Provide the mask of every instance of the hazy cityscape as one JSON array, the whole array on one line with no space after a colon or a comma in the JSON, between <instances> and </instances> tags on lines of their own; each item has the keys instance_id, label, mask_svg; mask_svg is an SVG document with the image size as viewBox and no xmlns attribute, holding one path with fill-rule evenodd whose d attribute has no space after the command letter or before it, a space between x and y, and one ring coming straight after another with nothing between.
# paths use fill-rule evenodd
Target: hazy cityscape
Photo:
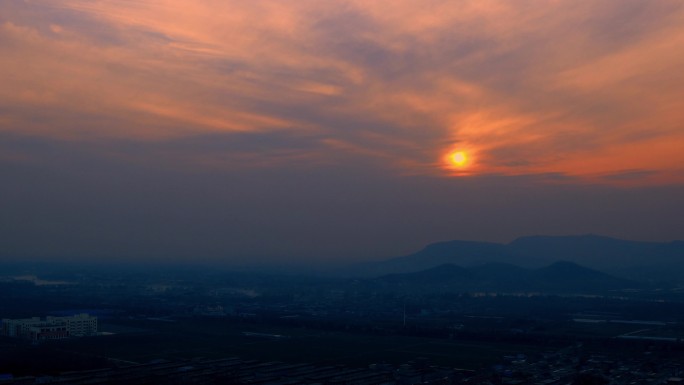
<instances>
[{"instance_id":1,"label":"hazy cityscape","mask_svg":"<svg viewBox=\"0 0 684 385\"><path fill-rule=\"evenodd\" d=\"M371 264L357 264L318 273L239 271L233 269L162 265L153 271L133 265L39 265L5 264L2 280L2 356L0 371L10 383L197 383L332 383L383 384L387 383L542 384L590 383L605 384L671 384L684 375L684 279L653 280L651 270L640 276L626 266L619 266L630 275L613 275L568 261L559 261L540 268L525 268L501 262L502 253L487 254L492 244L465 242L430 245L414 254ZM518 240L527 244L556 242L572 250L578 260L598 250L606 256L630 242L597 236L539 237ZM629 250L673 249L673 255L681 255L682 244L632 243ZM80 327L74 332L74 321L95 320L96 329ZM20 323L31 326L25 334L18 333ZM62 327L70 333L54 334L53 329ZM481 251L477 264L467 259ZM402 272L370 274L384 270ZM635 252L632 261L640 263Z\"/></svg>"}]
</instances>

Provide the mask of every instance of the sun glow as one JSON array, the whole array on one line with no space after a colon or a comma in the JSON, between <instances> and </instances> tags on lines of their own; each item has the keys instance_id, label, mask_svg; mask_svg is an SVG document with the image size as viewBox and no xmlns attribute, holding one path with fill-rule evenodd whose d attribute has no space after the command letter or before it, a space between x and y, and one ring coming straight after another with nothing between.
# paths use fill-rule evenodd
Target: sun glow
<instances>
[{"instance_id":1,"label":"sun glow","mask_svg":"<svg viewBox=\"0 0 684 385\"><path fill-rule=\"evenodd\" d=\"M461 167L465 166L468 160L467 155L465 152L461 151L457 151L452 153L449 155L449 160L452 165L457 167Z\"/></svg>"},{"instance_id":2,"label":"sun glow","mask_svg":"<svg viewBox=\"0 0 684 385\"><path fill-rule=\"evenodd\" d=\"M461 148L461 149L452 150L443 154L442 159L442 169L448 173L449 175L458 176L472 175L475 171L476 166L472 151Z\"/></svg>"}]
</instances>

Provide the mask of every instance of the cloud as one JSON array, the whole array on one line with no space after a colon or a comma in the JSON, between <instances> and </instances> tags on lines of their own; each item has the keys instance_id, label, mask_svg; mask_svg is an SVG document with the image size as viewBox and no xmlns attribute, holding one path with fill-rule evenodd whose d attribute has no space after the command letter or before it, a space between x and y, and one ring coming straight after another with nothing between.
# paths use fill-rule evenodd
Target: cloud
<instances>
[{"instance_id":1,"label":"cloud","mask_svg":"<svg viewBox=\"0 0 684 385\"><path fill-rule=\"evenodd\" d=\"M406 175L452 176L442 162L443 155L456 148L466 149L471 155L470 175L562 175L589 180L615 181L595 176L617 174L627 169L659 171L639 179L639 183L680 183L684 156L681 152L684 112L680 107L684 85L684 57L678 48L684 43L684 10L679 2L605 1L598 3L515 1L325 1L178 1L51 0L6 2L0 5L0 79L1 131L63 140L162 143L218 137L231 148L231 156L208 155L198 148L167 159L170 167L186 162L245 167L302 161L333 164L352 158ZM282 145L253 162L235 156L247 137ZM32 157L39 156L28 151L14 156Z\"/></svg>"}]
</instances>

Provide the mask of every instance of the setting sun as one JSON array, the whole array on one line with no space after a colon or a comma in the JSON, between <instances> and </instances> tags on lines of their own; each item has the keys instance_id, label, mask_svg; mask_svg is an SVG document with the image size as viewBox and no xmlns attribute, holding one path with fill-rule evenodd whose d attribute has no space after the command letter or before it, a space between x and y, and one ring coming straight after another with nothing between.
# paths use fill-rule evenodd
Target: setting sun
<instances>
[{"instance_id":1,"label":"setting sun","mask_svg":"<svg viewBox=\"0 0 684 385\"><path fill-rule=\"evenodd\" d=\"M457 151L457 152L452 153L449 158L450 158L450 162L455 166L460 167L464 166L467 162L467 156L465 152L461 151Z\"/></svg>"}]
</instances>

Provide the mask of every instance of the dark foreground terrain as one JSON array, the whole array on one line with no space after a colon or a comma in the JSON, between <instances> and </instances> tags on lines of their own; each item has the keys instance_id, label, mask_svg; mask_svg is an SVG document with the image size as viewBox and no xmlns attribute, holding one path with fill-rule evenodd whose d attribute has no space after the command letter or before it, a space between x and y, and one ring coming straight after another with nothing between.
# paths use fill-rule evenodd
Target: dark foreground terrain
<instances>
[{"instance_id":1,"label":"dark foreground terrain","mask_svg":"<svg viewBox=\"0 0 684 385\"><path fill-rule=\"evenodd\" d=\"M416 274L385 276L371 279L307 277L168 268L154 273L93 268L79 271L37 272L34 277L23 272L6 276L1 283L0 313L6 318L88 313L99 318L99 335L37 343L4 337L0 341L0 384L67 383L238 383L289 384L305 383L368 384L397 383L550 384L668 384L684 373L684 298L678 285L624 285L619 280L574 293L570 290L538 289L542 278L527 281L526 291L509 286L469 289L457 280L462 269L448 267ZM602 277L599 273L568 265L559 266L569 287L576 287L572 273L582 279Z\"/></svg>"}]
</instances>

